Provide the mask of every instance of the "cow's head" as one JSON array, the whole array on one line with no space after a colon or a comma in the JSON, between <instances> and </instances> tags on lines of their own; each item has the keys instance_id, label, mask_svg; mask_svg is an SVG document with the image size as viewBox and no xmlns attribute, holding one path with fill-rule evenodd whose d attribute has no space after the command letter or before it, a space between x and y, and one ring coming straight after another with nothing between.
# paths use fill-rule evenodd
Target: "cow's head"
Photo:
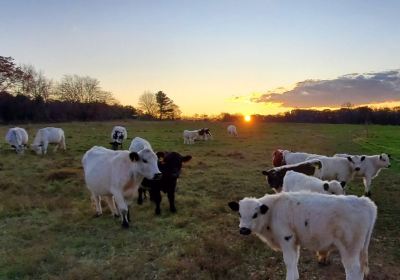
<instances>
[{"instance_id":1,"label":"cow's head","mask_svg":"<svg viewBox=\"0 0 400 280\"><path fill-rule=\"evenodd\" d=\"M38 155L42 155L43 153L43 144L31 144L31 149Z\"/></svg>"},{"instance_id":2,"label":"cow's head","mask_svg":"<svg viewBox=\"0 0 400 280\"><path fill-rule=\"evenodd\" d=\"M364 163L365 163L365 156L351 155L353 156L347 156L347 159L350 164L351 169L356 172L362 171Z\"/></svg>"},{"instance_id":3,"label":"cow's head","mask_svg":"<svg viewBox=\"0 0 400 280\"><path fill-rule=\"evenodd\" d=\"M156 155L152 150L148 149L144 149L138 152L131 152L129 155L130 160L135 163L136 163L135 167L137 172L142 175L146 178L150 180L153 179L161 179L162 175L162 174L159 169L157 164L158 160Z\"/></svg>"},{"instance_id":4,"label":"cow's head","mask_svg":"<svg viewBox=\"0 0 400 280\"><path fill-rule=\"evenodd\" d=\"M228 204L231 209L236 212L239 212L240 222L239 226L240 230L240 234L249 235L255 227L255 223L262 215L266 214L269 208L267 205L261 203L258 199L252 198L245 198L237 202L233 201Z\"/></svg>"},{"instance_id":5,"label":"cow's head","mask_svg":"<svg viewBox=\"0 0 400 280\"><path fill-rule=\"evenodd\" d=\"M339 195L341 195L345 193L344 190L346 184L345 182L341 182L334 180L331 181L323 183L323 187L324 191L328 194Z\"/></svg>"},{"instance_id":6,"label":"cow's head","mask_svg":"<svg viewBox=\"0 0 400 280\"><path fill-rule=\"evenodd\" d=\"M180 175L182 164L191 160L193 156L189 155L183 156L176 152L157 152L157 156L159 159L159 167L162 173L163 173L163 177L166 178L177 179Z\"/></svg>"},{"instance_id":7,"label":"cow's head","mask_svg":"<svg viewBox=\"0 0 400 280\"><path fill-rule=\"evenodd\" d=\"M24 145L11 145L11 146L15 151L17 154L23 154L24 152L24 147L25 149Z\"/></svg>"},{"instance_id":8,"label":"cow's head","mask_svg":"<svg viewBox=\"0 0 400 280\"><path fill-rule=\"evenodd\" d=\"M382 153L381 155L380 153L379 160L379 167L389 168L391 166L390 162L390 158L391 158L390 154Z\"/></svg>"},{"instance_id":9,"label":"cow's head","mask_svg":"<svg viewBox=\"0 0 400 280\"><path fill-rule=\"evenodd\" d=\"M282 172L275 169L271 169L267 171L262 171L262 174L266 176L266 179L271 188L275 189L276 191L282 187L283 182L283 178L284 174L281 174Z\"/></svg>"}]
</instances>

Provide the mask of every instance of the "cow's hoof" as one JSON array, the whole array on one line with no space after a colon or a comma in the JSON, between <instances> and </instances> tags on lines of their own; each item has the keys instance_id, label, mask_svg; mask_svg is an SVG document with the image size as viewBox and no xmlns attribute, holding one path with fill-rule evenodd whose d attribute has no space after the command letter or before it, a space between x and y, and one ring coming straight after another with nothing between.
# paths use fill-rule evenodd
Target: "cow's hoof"
<instances>
[{"instance_id":1,"label":"cow's hoof","mask_svg":"<svg viewBox=\"0 0 400 280\"><path fill-rule=\"evenodd\" d=\"M103 215L101 214L103 213L100 213L96 212L93 216L93 218L97 218Z\"/></svg>"},{"instance_id":2,"label":"cow's hoof","mask_svg":"<svg viewBox=\"0 0 400 280\"><path fill-rule=\"evenodd\" d=\"M123 221L122 224L122 228L128 229L129 227L129 223L125 221Z\"/></svg>"}]
</instances>

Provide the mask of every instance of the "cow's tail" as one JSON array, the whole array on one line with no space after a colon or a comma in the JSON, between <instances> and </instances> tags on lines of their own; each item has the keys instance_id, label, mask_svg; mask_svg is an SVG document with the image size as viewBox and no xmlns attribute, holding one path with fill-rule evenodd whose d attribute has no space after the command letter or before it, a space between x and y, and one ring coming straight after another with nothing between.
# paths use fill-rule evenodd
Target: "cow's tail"
<instances>
[{"instance_id":1,"label":"cow's tail","mask_svg":"<svg viewBox=\"0 0 400 280\"><path fill-rule=\"evenodd\" d=\"M375 204L371 201L367 204L373 203L374 207L369 209L370 215L370 222L368 230L366 234L364 242L363 247L360 253L360 260L361 270L365 276L367 276L369 272L368 255L368 249L371 237L375 223L377 214L377 209Z\"/></svg>"}]
</instances>

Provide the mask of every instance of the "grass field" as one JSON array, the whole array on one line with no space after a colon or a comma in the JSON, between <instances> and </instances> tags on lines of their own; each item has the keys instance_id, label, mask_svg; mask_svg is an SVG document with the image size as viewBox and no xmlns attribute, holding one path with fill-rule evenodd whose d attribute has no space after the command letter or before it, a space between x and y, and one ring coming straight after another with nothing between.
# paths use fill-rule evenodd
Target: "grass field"
<instances>
[{"instance_id":1,"label":"grass field","mask_svg":"<svg viewBox=\"0 0 400 280\"><path fill-rule=\"evenodd\" d=\"M108 146L110 130L116 123L109 122L93 123L68 123L55 125L64 128L66 135L67 151L54 153L50 150L48 155L41 157L28 152L18 157L1 139L0 162L0 279L284 279L285 269L281 253L272 251L255 236L240 236L238 230L238 216L227 208L227 202L247 196L261 196L270 191L260 170L271 167L271 153L276 147L328 155L338 152L372 154L387 152L393 154L392 168L383 171L373 182L373 199L378 206L378 217L370 248L370 279L400 279L400 166L400 127L385 126L330 125L304 124L238 124L239 138L233 138L226 135L226 123L150 122L127 121L118 123L127 127L129 139L138 136L148 139L156 151L177 151L184 155L189 154L194 157L184 168L178 183L177 204L177 214L171 214L168 210L168 203L165 195L162 202L162 216L154 216L154 205L147 200L140 206L134 202L131 206L133 222L129 230L122 229L119 220L113 219L106 208L102 217L93 219L94 210L82 177L81 158L84 152L94 145ZM302 249L299 266L300 279L344 279L344 271L337 253L333 254L331 266L319 267L312 253ZM214 135L213 141L184 145L181 135L182 129L191 129L209 126ZM350 193L360 195L364 192L360 180L350 183ZM32 140L35 130L46 125L25 125ZM5 135L8 126L0 126L0 135Z\"/></svg>"}]
</instances>

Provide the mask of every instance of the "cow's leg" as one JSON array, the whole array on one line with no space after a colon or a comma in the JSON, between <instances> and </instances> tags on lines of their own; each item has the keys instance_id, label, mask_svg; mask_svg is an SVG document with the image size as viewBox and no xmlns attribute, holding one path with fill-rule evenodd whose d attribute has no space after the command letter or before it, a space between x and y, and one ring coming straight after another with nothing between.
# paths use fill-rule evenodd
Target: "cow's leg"
<instances>
[{"instance_id":1,"label":"cow's leg","mask_svg":"<svg viewBox=\"0 0 400 280\"><path fill-rule=\"evenodd\" d=\"M127 228L129 228L128 212L128 208L124 198L123 199L122 193L116 191L113 193L115 201L122 219L122 227Z\"/></svg>"},{"instance_id":2,"label":"cow's leg","mask_svg":"<svg viewBox=\"0 0 400 280\"><path fill-rule=\"evenodd\" d=\"M107 196L103 196L110 210L114 216L114 217L118 217L120 216L116 206L115 203L115 202L112 195L105 195Z\"/></svg>"},{"instance_id":3,"label":"cow's leg","mask_svg":"<svg viewBox=\"0 0 400 280\"><path fill-rule=\"evenodd\" d=\"M364 274L361 269L359 256L345 256L344 258L342 254L342 262L345 269L346 276L346 280L363 280L364 276L363 274Z\"/></svg>"},{"instance_id":4,"label":"cow's leg","mask_svg":"<svg viewBox=\"0 0 400 280\"><path fill-rule=\"evenodd\" d=\"M160 215L161 213L160 204L162 199L161 195L160 190L156 189L151 189L150 192L150 198L156 205L155 213L156 215Z\"/></svg>"},{"instance_id":5,"label":"cow's leg","mask_svg":"<svg viewBox=\"0 0 400 280\"><path fill-rule=\"evenodd\" d=\"M168 198L170 207L170 211L174 213L176 213L175 200L175 188L172 188L174 189L168 191Z\"/></svg>"},{"instance_id":6,"label":"cow's leg","mask_svg":"<svg viewBox=\"0 0 400 280\"><path fill-rule=\"evenodd\" d=\"M139 187L138 192L138 197L137 202L139 205L143 204L143 193L144 191L142 187Z\"/></svg>"},{"instance_id":7,"label":"cow's leg","mask_svg":"<svg viewBox=\"0 0 400 280\"><path fill-rule=\"evenodd\" d=\"M293 234L288 236L284 237L284 242L282 247L284 262L286 266L287 271L286 274L286 280L298 280L299 278L298 268L297 265L299 257L299 246L295 245Z\"/></svg>"},{"instance_id":8,"label":"cow's leg","mask_svg":"<svg viewBox=\"0 0 400 280\"><path fill-rule=\"evenodd\" d=\"M44 142L41 148L42 148L42 155L43 155L47 154L48 142L46 142L48 141Z\"/></svg>"},{"instance_id":9,"label":"cow's leg","mask_svg":"<svg viewBox=\"0 0 400 280\"><path fill-rule=\"evenodd\" d=\"M365 196L370 197L371 195L371 183L372 179L368 176L367 177L363 177L363 182L365 189Z\"/></svg>"},{"instance_id":10,"label":"cow's leg","mask_svg":"<svg viewBox=\"0 0 400 280\"><path fill-rule=\"evenodd\" d=\"M61 141L60 148L64 150L65 152L66 149L65 136L63 136Z\"/></svg>"},{"instance_id":11,"label":"cow's leg","mask_svg":"<svg viewBox=\"0 0 400 280\"><path fill-rule=\"evenodd\" d=\"M101 198L99 195L96 195L92 193L92 194L91 198L94 203L95 203L96 213L94 216L94 217L98 217L102 215Z\"/></svg>"}]
</instances>

